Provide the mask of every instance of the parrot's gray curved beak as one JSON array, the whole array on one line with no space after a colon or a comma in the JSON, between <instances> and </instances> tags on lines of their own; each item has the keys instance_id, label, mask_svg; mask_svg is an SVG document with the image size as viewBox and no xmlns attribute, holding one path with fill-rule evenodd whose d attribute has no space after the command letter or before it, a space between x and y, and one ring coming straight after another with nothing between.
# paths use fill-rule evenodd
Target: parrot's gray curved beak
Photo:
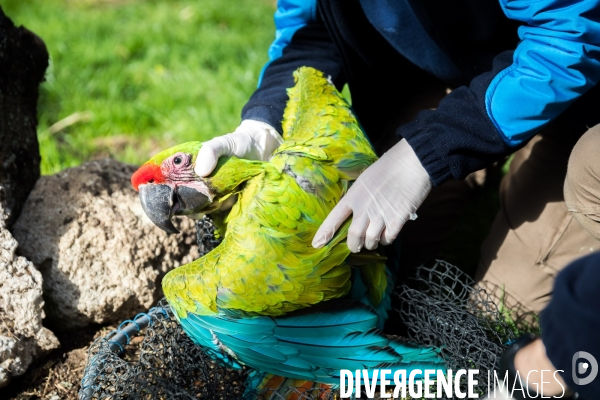
<instances>
[{"instance_id":1,"label":"parrot's gray curved beak","mask_svg":"<svg viewBox=\"0 0 600 400\"><path fill-rule=\"evenodd\" d=\"M186 186L178 186L176 192L178 207L176 207L176 215L185 215L198 213L211 203L211 200L204 194L192 187Z\"/></svg>"},{"instance_id":2,"label":"parrot's gray curved beak","mask_svg":"<svg viewBox=\"0 0 600 400\"><path fill-rule=\"evenodd\" d=\"M139 191L141 203L145 213L154 224L163 230L170 234L179 233L171 221L173 205L174 203L174 191L171 186L162 184L145 184L139 186Z\"/></svg>"},{"instance_id":3,"label":"parrot's gray curved beak","mask_svg":"<svg viewBox=\"0 0 600 400\"><path fill-rule=\"evenodd\" d=\"M179 186L174 190L171 185L159 184L145 184L139 186L139 191L141 203L145 213L154 224L168 233L179 233L171 221L172 215L184 215L195 214L201 211L211 203L210 199L204 194L194 188L186 186Z\"/></svg>"}]
</instances>

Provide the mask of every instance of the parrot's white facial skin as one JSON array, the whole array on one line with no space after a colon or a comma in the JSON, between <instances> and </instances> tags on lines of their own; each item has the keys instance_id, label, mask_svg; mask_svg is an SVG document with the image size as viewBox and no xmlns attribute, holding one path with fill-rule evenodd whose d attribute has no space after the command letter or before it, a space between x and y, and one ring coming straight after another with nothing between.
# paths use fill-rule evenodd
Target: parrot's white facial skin
<instances>
[{"instance_id":1,"label":"parrot's white facial skin","mask_svg":"<svg viewBox=\"0 0 600 400\"><path fill-rule=\"evenodd\" d=\"M202 212L195 214L188 215L188 217L195 219L201 219L204 215L217 211L226 211L231 209L236 202L238 198L237 194L229 196L222 201L215 201L215 195L206 184L203 179L199 179L193 169L192 156L183 152L179 152L165 160L161 166L161 171L167 180L167 184L175 190L179 185L190 187L205 195L211 202L210 206L206 207ZM177 212L177 202L173 206L173 213Z\"/></svg>"},{"instance_id":2,"label":"parrot's white facial skin","mask_svg":"<svg viewBox=\"0 0 600 400\"><path fill-rule=\"evenodd\" d=\"M175 190L179 185L193 188L208 197L212 203L215 195L210 190L203 180L199 180L193 169L192 156L186 153L179 152L163 161L161 165L161 171L166 180L166 184L171 185Z\"/></svg>"}]
</instances>

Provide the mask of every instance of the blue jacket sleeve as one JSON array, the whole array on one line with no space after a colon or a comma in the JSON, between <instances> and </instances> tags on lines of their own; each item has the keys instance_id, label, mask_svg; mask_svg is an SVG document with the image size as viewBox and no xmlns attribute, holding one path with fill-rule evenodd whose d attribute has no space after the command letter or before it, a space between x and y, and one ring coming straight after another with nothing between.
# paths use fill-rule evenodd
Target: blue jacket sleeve
<instances>
[{"instance_id":1,"label":"blue jacket sleeve","mask_svg":"<svg viewBox=\"0 0 600 400\"><path fill-rule=\"evenodd\" d=\"M543 126L561 113L580 96L600 81L600 0L546 0L542 1L522 0L499 0L508 18L524 22L518 31L521 41L514 52L512 64L496 76L487 90L485 99L486 109L495 126L509 145L516 146L529 139Z\"/></svg>"},{"instance_id":2,"label":"blue jacket sleeve","mask_svg":"<svg viewBox=\"0 0 600 400\"><path fill-rule=\"evenodd\" d=\"M286 90L294 85L293 76L293 71L302 66L310 66L323 72L326 76L330 76L335 85L340 89L345 83L341 58L316 9L316 0L279 0L278 9L275 14L276 38L269 50L270 60L264 68L259 81L259 86L242 110L242 119L253 119L268 123L280 132L283 114L288 98Z\"/></svg>"},{"instance_id":3,"label":"blue jacket sleeve","mask_svg":"<svg viewBox=\"0 0 600 400\"><path fill-rule=\"evenodd\" d=\"M408 139L436 186L450 177L459 179L517 150L545 125L556 118L600 80L600 0L499 0L507 17L525 23L519 29L520 42L513 52L504 52L495 58L493 70L478 76L467 86L457 88L441 102L437 110L420 113L414 122L399 129L399 134Z\"/></svg>"},{"instance_id":4,"label":"blue jacket sleeve","mask_svg":"<svg viewBox=\"0 0 600 400\"><path fill-rule=\"evenodd\" d=\"M272 61L281 57L283 53L283 49L290 44L296 31L310 23L315 22L317 14L316 5L316 0L279 0L277 9L274 16L275 28L276 28L275 39L268 51L269 61L264 67L259 78L258 86L260 87L265 70Z\"/></svg>"}]
</instances>

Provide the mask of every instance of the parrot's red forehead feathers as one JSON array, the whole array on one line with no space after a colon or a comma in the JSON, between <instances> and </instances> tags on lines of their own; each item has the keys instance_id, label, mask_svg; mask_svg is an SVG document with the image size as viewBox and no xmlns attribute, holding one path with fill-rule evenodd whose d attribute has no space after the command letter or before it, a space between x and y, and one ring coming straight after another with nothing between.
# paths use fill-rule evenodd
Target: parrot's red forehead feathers
<instances>
[{"instance_id":1,"label":"parrot's red forehead feathers","mask_svg":"<svg viewBox=\"0 0 600 400\"><path fill-rule=\"evenodd\" d=\"M143 184L152 183L164 183L165 179L162 173L161 169L159 165L149 163L143 165L132 175L131 180L132 185L135 190L138 191L139 185Z\"/></svg>"}]
</instances>

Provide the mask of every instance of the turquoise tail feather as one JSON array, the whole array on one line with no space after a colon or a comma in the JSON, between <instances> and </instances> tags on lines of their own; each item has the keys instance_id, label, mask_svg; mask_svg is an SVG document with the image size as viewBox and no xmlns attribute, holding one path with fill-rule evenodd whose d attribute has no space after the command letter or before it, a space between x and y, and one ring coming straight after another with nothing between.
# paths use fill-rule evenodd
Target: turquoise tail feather
<instances>
[{"instance_id":1,"label":"turquoise tail feather","mask_svg":"<svg viewBox=\"0 0 600 400\"><path fill-rule=\"evenodd\" d=\"M389 339L376 327L379 318L372 308L355 301L345 300L334 300L290 315L276 318L258 317L239 323L226 316L207 317L188 314L188 318L182 318L182 325L194 341L218 353L225 354L222 358L230 365L236 367L243 364L257 370L294 379L300 379L335 385L340 383L340 370L373 369L381 368L410 371L414 369L444 369L443 361L435 349L413 345Z\"/></svg>"}]
</instances>

